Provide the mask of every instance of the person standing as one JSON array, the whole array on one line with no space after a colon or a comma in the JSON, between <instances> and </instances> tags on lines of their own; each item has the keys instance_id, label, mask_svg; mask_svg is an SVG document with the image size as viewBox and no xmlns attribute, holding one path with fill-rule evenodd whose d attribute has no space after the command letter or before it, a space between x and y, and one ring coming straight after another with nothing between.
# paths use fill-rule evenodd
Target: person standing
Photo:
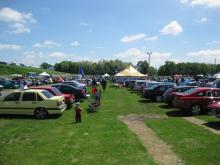
<instances>
[{"instance_id":1,"label":"person standing","mask_svg":"<svg viewBox=\"0 0 220 165\"><path fill-rule=\"evenodd\" d=\"M75 112L75 122L77 123L81 123L81 114L82 108L80 106L80 102L78 102L76 103Z\"/></svg>"},{"instance_id":2,"label":"person standing","mask_svg":"<svg viewBox=\"0 0 220 165\"><path fill-rule=\"evenodd\" d=\"M107 81L103 78L101 82L102 87L103 91L104 93L107 85Z\"/></svg>"}]
</instances>

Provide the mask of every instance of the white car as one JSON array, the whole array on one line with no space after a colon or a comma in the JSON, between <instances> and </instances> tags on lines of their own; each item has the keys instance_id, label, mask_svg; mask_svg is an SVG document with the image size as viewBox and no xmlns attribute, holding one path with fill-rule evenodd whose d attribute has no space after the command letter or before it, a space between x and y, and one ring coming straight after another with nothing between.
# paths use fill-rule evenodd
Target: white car
<instances>
[{"instance_id":1,"label":"white car","mask_svg":"<svg viewBox=\"0 0 220 165\"><path fill-rule=\"evenodd\" d=\"M53 95L49 92L45 90L31 89L27 89L29 90L15 90L5 96L0 98L0 114L22 114L33 115L38 119L43 119L47 117L48 115L53 114L61 114L65 111L66 107L66 105L64 102L64 97L62 96L55 96Z\"/></svg>"}]
</instances>

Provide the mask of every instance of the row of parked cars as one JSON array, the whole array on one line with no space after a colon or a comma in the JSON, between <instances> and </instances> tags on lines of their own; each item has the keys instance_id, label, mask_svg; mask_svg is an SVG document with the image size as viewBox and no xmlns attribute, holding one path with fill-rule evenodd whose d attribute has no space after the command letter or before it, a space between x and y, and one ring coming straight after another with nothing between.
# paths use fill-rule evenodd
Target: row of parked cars
<instances>
[{"instance_id":1,"label":"row of parked cars","mask_svg":"<svg viewBox=\"0 0 220 165\"><path fill-rule=\"evenodd\" d=\"M190 84L182 83L185 85L178 85L178 87L175 83L169 82L161 82L151 81L141 80L137 80L135 81L130 83L130 88L134 90L136 90L142 93L142 97L158 102L164 102L169 106L178 108L184 111L193 115L197 115L203 113L207 113L220 117L220 88L194 86L195 84L192 86L188 85Z\"/></svg>"},{"instance_id":2,"label":"row of parked cars","mask_svg":"<svg viewBox=\"0 0 220 165\"><path fill-rule=\"evenodd\" d=\"M70 109L73 103L81 100L88 97L86 89L87 88L85 84L82 84L76 81L66 81L60 84L55 84L48 86L33 86L28 89L15 90L7 94L0 97L0 114L21 114L34 115L38 119L42 119L46 118L49 114L62 114L66 109Z\"/></svg>"}]
</instances>

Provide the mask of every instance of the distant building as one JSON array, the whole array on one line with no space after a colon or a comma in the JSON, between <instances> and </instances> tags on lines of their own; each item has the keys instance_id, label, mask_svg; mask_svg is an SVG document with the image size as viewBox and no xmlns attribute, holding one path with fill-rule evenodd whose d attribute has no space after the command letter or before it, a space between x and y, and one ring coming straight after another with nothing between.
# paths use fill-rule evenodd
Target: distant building
<instances>
[{"instance_id":1,"label":"distant building","mask_svg":"<svg viewBox=\"0 0 220 165\"><path fill-rule=\"evenodd\" d=\"M49 70L55 70L55 67L54 66L50 66L46 69Z\"/></svg>"},{"instance_id":2,"label":"distant building","mask_svg":"<svg viewBox=\"0 0 220 165\"><path fill-rule=\"evenodd\" d=\"M24 64L20 64L21 67L25 67L25 65Z\"/></svg>"}]
</instances>

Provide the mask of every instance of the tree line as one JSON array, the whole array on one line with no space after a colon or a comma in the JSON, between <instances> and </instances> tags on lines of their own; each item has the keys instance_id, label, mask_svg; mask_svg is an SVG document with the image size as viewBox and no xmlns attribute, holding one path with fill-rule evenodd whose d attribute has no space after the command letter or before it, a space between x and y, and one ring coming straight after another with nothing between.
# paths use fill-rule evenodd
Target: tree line
<instances>
[{"instance_id":1,"label":"tree line","mask_svg":"<svg viewBox=\"0 0 220 165\"><path fill-rule=\"evenodd\" d=\"M216 64L194 63L176 63L172 61L166 61L164 65L162 65L157 69L151 66L149 66L149 63L145 60L143 61L138 61L137 65L135 66L134 67L143 74L147 74L151 76L156 76L154 75L163 76L171 76L177 74L186 75L190 75L194 76L200 74L206 75L210 74L214 74L219 71L220 71L220 64L214 65ZM122 62L121 60L102 60L97 62L85 61L80 62L68 61L63 61L54 65L56 71L64 72L69 73L75 74L79 74L79 70L80 66L82 66L85 74L88 75L102 75L106 73L111 74L109 75L114 75L118 72L121 71L131 64L131 63ZM42 63L40 66L41 68L46 69L51 65L47 63Z\"/></svg>"}]
</instances>

